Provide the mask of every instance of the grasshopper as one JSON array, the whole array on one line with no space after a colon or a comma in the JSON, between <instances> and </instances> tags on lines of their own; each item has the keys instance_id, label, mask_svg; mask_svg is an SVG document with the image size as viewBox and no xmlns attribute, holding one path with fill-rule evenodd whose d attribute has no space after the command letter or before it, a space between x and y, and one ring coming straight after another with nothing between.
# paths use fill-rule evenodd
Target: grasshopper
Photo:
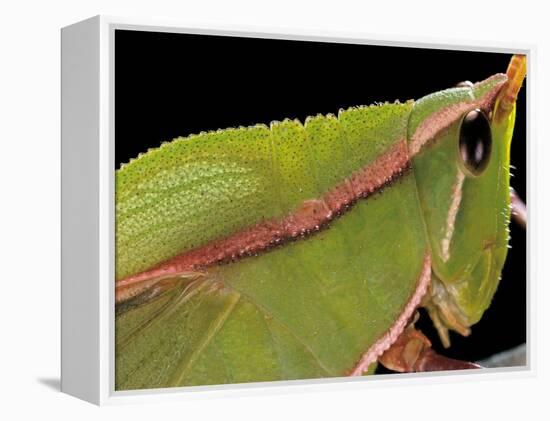
<instances>
[{"instance_id":1,"label":"grasshopper","mask_svg":"<svg viewBox=\"0 0 550 421\"><path fill-rule=\"evenodd\" d=\"M414 327L418 307L426 308L445 347L450 345L449 330L467 335L491 303L507 253L510 216L509 155L514 124L516 99L526 74L526 57L518 55L512 57L507 73L433 93L418 100L349 108L334 115L317 115L302 122L295 120L221 130L175 139L130 161L116 171L116 386L117 390L360 375L372 373L377 363L398 372L475 368L479 366L438 355L430 347L430 340Z\"/></svg>"}]
</instances>

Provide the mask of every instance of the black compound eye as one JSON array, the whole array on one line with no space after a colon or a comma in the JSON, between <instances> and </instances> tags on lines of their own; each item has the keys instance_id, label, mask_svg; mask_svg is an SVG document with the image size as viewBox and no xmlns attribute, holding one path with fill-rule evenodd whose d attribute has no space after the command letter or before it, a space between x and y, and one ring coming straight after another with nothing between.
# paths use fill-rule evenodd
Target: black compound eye
<instances>
[{"instance_id":1,"label":"black compound eye","mask_svg":"<svg viewBox=\"0 0 550 421\"><path fill-rule=\"evenodd\" d=\"M459 151L463 164L472 175L479 175L484 171L488 164L490 159L492 143L492 137L490 124L484 113L478 109L467 112L462 121L459 138Z\"/></svg>"}]
</instances>

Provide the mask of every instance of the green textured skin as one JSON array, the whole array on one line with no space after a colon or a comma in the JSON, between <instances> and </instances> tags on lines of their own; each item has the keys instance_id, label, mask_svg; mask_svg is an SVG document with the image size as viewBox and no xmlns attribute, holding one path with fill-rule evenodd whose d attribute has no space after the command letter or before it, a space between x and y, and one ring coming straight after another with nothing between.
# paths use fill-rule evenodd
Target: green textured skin
<instances>
[{"instance_id":1,"label":"green textured skin","mask_svg":"<svg viewBox=\"0 0 550 421\"><path fill-rule=\"evenodd\" d=\"M452 126L433 147L421 152L413 161L413 168L381 192L361 201L320 232L251 257L208 269L206 278L178 286L145 303L119 314L116 319L116 390L341 376L348 374L366 350L392 326L414 292L426 251L437 250L443 213L448 211L449 186L454 182L457 165L457 127ZM337 115L308 118L304 125L290 120L270 125L226 130L181 138L149 152L121 168L116 175L117 236L116 240L117 280L144 270L169 258L267 219L287 215L305 200L317 198L358 169L363 168L412 131L429 113L473 95L472 90L464 88L445 91L431 100L349 109ZM493 129L493 153L490 167L477 183L468 181L457 221L457 240L451 244L452 258L444 264L435 251L434 271L449 287L455 288L458 305L474 317L487 300L474 295L484 283L484 296L492 296L505 255L508 215L503 190L508 184L509 137L514 119ZM479 266L479 254L466 246L472 240L476 248L491 232L496 238L489 277ZM489 194L487 210L473 204L479 194ZM456 274L468 266L466 282Z\"/></svg>"},{"instance_id":2,"label":"green textured skin","mask_svg":"<svg viewBox=\"0 0 550 421\"><path fill-rule=\"evenodd\" d=\"M334 221L328 229L302 241L296 241L255 258L246 258L232 264L212 268L207 281L197 283L197 287L179 299L162 297L117 318L116 389L132 389L187 385L227 383L338 376L350 371L365 350L392 325L413 292L420 272L426 247L424 227L417 201L414 177L410 174L401 179L381 196L360 202L343 217ZM150 324L143 328L143 315L155 314ZM168 300L168 306L158 315L158 307L163 305ZM388 218L396 223L387 225ZM380 237L387 240L380 244Z\"/></svg>"},{"instance_id":3,"label":"green textured skin","mask_svg":"<svg viewBox=\"0 0 550 421\"><path fill-rule=\"evenodd\" d=\"M302 201L314 198L354 171L367 164L399 139L405 139L407 118L412 105L411 103L351 108L340 113L337 120L334 116L320 116L308 119L304 127L300 122L288 120L273 123L270 128L264 125L206 133L177 139L145 154L125 165L116 174L116 280L147 269L184 251L200 246L266 219L282 216L292 211ZM272 192L285 192L277 195Z\"/></svg>"}]
</instances>

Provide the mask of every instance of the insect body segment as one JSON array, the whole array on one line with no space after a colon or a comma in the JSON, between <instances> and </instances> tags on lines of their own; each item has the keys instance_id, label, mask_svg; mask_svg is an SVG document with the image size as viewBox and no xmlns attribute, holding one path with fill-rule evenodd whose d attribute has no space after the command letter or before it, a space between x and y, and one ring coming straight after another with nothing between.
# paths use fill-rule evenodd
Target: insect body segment
<instances>
[{"instance_id":1,"label":"insect body segment","mask_svg":"<svg viewBox=\"0 0 550 421\"><path fill-rule=\"evenodd\" d=\"M509 151L514 118L499 122L495 117L495 111L501 94L506 91L508 80L514 80L514 74L507 75L495 75L484 81L465 88L456 88L426 97L415 104L409 127L410 141L413 146L423 131L428 132L430 136L425 145L412 160L421 204L433 253L433 288L434 298L428 308L439 328L440 334L445 345L449 344L446 329L449 328L468 335L470 326L476 323L489 305L497 286L507 250L509 214ZM415 125L415 114L422 114L421 122ZM426 124L431 120L439 128ZM441 103L443 96L445 104Z\"/></svg>"},{"instance_id":2,"label":"insect body segment","mask_svg":"<svg viewBox=\"0 0 550 421\"><path fill-rule=\"evenodd\" d=\"M199 250L218 239L239 236L238 244L248 254L270 247L269 234L274 243L312 230L308 225L291 230L288 225L296 225L296 217L304 216L302 211L313 200L329 201L317 209L326 209L326 214L312 228L321 225L354 201L380 187L404 166L408 160L404 146L407 117L413 103L397 104L383 106L359 107L341 111L338 117L320 116L307 120L304 127L300 122L288 120L273 123L270 128L260 126L207 133L176 140L124 166L117 177L117 279L127 285L128 277L150 269L157 264ZM256 232L266 238L267 244L258 244ZM218 260L226 260L234 254L225 255L222 251ZM194 268L178 266L177 271L190 271ZM247 241L243 242L242 234L251 231ZM202 265L214 263L213 258L206 262L193 262ZM380 165L370 166L378 159Z\"/></svg>"},{"instance_id":3,"label":"insect body segment","mask_svg":"<svg viewBox=\"0 0 550 421\"><path fill-rule=\"evenodd\" d=\"M181 310L189 312L189 319L175 331L184 333L196 322L193 308L211 300L212 293L218 297L220 317L204 335L211 339L177 335L173 329L159 329L159 324L142 326L133 313L152 312L153 303L130 309L118 318L125 326L117 341L126 345L118 357L117 388L134 388L146 384L152 387L170 384L201 384L202 368L220 348L235 367L233 374L210 376L209 382L245 381L319 376L319 369L329 375L351 373L364 355L378 356L404 327L414 308L406 304L426 288L430 266L425 267L427 247L413 173L401 174L408 163L406 128L412 103L354 108L341 112L338 117L315 117L303 125L293 121L274 123L268 132L273 151L266 167L271 170L269 196L265 200L273 207L268 214L251 212L250 202L259 198L234 197L231 191L212 189L218 179L214 177L204 179L212 191L212 201L227 195L226 202L242 201L248 221L247 227L187 251L178 249L179 255L164 267L153 268L142 281L174 271L174 276L200 267L207 274L200 282L221 287L204 289L187 299ZM200 362L190 349L178 377L159 375L164 359L154 359L144 365L138 356L153 351L159 342L144 342L143 337L154 332L159 341L190 341L202 350ZM258 245L256 258L253 250L223 266L212 265L230 249L230 256L251 245ZM260 366L274 367L272 374L251 378L249 366L251 358L260 358ZM230 326L247 326L246 337L257 336L259 343L253 347L235 344L242 332ZM398 180L384 194L384 200L361 200L387 184L397 175ZM330 226L318 232L308 223L319 211ZM187 177L169 187L178 197L190 182ZM300 225L307 230L298 241L290 242ZM141 236L128 232L128 241L140 244ZM234 150L228 149L216 161L229 160ZM380 341L396 320L400 320L390 336ZM384 246L371 247L382 237L390 239ZM127 166L149 164L144 156ZM283 247L275 247L270 242L275 238L285 243ZM171 356L179 348L175 345L164 351ZM335 153L350 159L335 163ZM391 254L395 260L390 266L383 257ZM127 285L131 276L118 281L118 286ZM389 130L393 137L382 137L381 130ZM261 357L257 357L258 348L269 352ZM244 128L229 134L240 137ZM238 154L234 161L246 166ZM179 147L187 140L179 140L173 147ZM293 364L301 368L288 372ZM191 159L180 159L185 166ZM326 334L333 338L327 345ZM365 336L366 325L372 327ZM384 223L389 217L394 223Z\"/></svg>"}]
</instances>

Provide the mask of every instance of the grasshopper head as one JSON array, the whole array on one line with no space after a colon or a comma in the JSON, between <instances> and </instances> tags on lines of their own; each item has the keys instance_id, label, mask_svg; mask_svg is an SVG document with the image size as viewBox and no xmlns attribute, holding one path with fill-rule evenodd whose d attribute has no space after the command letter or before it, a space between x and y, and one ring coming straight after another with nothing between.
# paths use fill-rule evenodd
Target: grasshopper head
<instances>
[{"instance_id":1,"label":"grasshopper head","mask_svg":"<svg viewBox=\"0 0 550 421\"><path fill-rule=\"evenodd\" d=\"M515 117L515 102L526 72L526 56L513 56L507 74L497 74L483 81L435 93L417 101L411 113L408 129L408 141L420 199L432 251L432 280L430 292L424 303L438 329L444 345L449 345L448 328L467 336L470 326L478 322L490 303L498 285L508 246L510 210L509 171L510 149Z\"/></svg>"}]
</instances>

